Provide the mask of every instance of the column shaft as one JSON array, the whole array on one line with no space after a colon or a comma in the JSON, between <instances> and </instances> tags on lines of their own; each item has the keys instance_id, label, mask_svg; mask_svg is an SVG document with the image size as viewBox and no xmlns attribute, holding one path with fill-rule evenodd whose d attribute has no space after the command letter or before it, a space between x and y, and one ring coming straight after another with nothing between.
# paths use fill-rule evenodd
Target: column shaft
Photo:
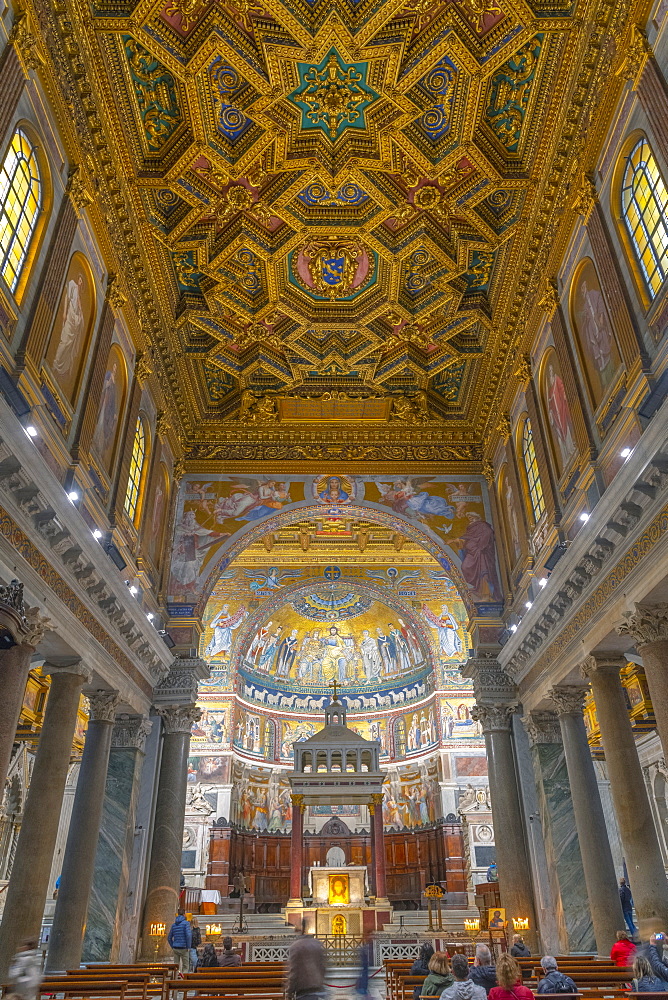
<instances>
[{"instance_id":1,"label":"column shaft","mask_svg":"<svg viewBox=\"0 0 668 1000\"><path fill-rule=\"evenodd\" d=\"M506 917L512 929L512 918L528 918L530 930L524 935L532 951L537 949L536 922L529 862L524 833L510 727L510 717L513 707L494 707L480 706L478 712L483 724L487 752L489 783L495 834L496 856L502 904L506 910Z\"/></svg>"},{"instance_id":2,"label":"column shaft","mask_svg":"<svg viewBox=\"0 0 668 1000\"><path fill-rule=\"evenodd\" d=\"M297 795L292 797L291 857L290 900L296 904L301 902L302 892L303 847L303 801L302 796Z\"/></svg>"},{"instance_id":3,"label":"column shaft","mask_svg":"<svg viewBox=\"0 0 668 1000\"><path fill-rule=\"evenodd\" d=\"M652 815L619 675L620 668L625 665L625 659L616 655L604 656L598 655L589 657L582 666L591 683L608 771L612 796L628 869L629 877L642 937L668 925L668 886Z\"/></svg>"},{"instance_id":4,"label":"column shaft","mask_svg":"<svg viewBox=\"0 0 668 1000\"><path fill-rule=\"evenodd\" d=\"M42 730L40 736L13 867L0 926L0 977L6 976L8 966L20 940L40 933L63 796L69 765L82 685L89 675L76 666L51 670L52 678Z\"/></svg>"},{"instance_id":5,"label":"column shaft","mask_svg":"<svg viewBox=\"0 0 668 1000\"><path fill-rule=\"evenodd\" d=\"M570 786L574 818L579 840L585 882L598 953L602 957L607 957L616 938L616 932L624 926L611 850L595 772L582 715L583 693L578 688L556 688L550 694L557 707Z\"/></svg>"},{"instance_id":6,"label":"column shaft","mask_svg":"<svg viewBox=\"0 0 668 1000\"><path fill-rule=\"evenodd\" d=\"M370 895L376 896L376 892L375 839L374 807L371 803L369 806L370 830L370 864L368 868L369 885Z\"/></svg>"},{"instance_id":7,"label":"column shaft","mask_svg":"<svg viewBox=\"0 0 668 1000\"><path fill-rule=\"evenodd\" d=\"M382 799L382 794L374 796L374 804L373 823L375 834L375 871L376 893L377 900L384 900L387 898L386 879L386 865L383 822Z\"/></svg>"},{"instance_id":8,"label":"column shaft","mask_svg":"<svg viewBox=\"0 0 668 1000\"><path fill-rule=\"evenodd\" d=\"M80 966L87 911L93 877L96 852L100 828L115 708L118 700L117 691L91 696L91 717L88 726L61 873L61 880L50 938L46 968L47 972L62 971Z\"/></svg>"},{"instance_id":9,"label":"column shaft","mask_svg":"<svg viewBox=\"0 0 668 1000\"><path fill-rule=\"evenodd\" d=\"M24 697L30 666L31 657L34 652L34 647L25 643L21 643L0 651L0 678L2 685L2 697L0 701L0 787L4 787Z\"/></svg>"},{"instance_id":10,"label":"column shaft","mask_svg":"<svg viewBox=\"0 0 668 1000\"><path fill-rule=\"evenodd\" d=\"M142 934L142 957L147 959L155 956L155 949L149 935L151 923L163 923L167 931L174 920L178 908L187 781L187 762L192 721L199 716L199 710L192 705L158 709L165 724L156 806ZM168 952L166 937L162 945L164 954Z\"/></svg>"}]
</instances>

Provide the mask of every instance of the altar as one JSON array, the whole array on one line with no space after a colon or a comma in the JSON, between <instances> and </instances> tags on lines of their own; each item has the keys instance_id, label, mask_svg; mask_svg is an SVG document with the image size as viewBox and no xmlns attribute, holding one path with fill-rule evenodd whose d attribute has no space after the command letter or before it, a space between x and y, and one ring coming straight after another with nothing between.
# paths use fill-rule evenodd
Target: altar
<instances>
[{"instance_id":1,"label":"altar","mask_svg":"<svg viewBox=\"0 0 668 1000\"><path fill-rule=\"evenodd\" d=\"M384 775L379 766L380 742L367 740L346 727L346 705L338 700L335 687L333 698L325 710L325 727L307 740L294 744L295 767L290 776L292 796L291 890L286 910L286 920L298 926L304 923L306 931L320 936L359 935L382 928L391 919L391 907L386 895L385 854L382 808ZM308 885L305 885L303 866L303 813L307 805L348 804L366 804L370 816L372 849L371 866L346 864L346 851L326 865L310 867L308 871Z\"/></svg>"}]
</instances>

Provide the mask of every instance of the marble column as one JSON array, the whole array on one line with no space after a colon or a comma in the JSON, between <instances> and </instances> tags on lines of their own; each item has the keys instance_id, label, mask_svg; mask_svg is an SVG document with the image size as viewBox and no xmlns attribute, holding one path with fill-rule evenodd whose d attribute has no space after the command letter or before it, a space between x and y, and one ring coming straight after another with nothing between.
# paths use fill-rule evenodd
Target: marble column
<instances>
[{"instance_id":1,"label":"marble column","mask_svg":"<svg viewBox=\"0 0 668 1000\"><path fill-rule=\"evenodd\" d=\"M299 906L302 902L303 854L303 818L304 808L303 795L292 794L292 803L291 852L290 897L289 905Z\"/></svg>"},{"instance_id":2,"label":"marble column","mask_svg":"<svg viewBox=\"0 0 668 1000\"><path fill-rule=\"evenodd\" d=\"M474 710L475 716L482 724L487 753L489 782L495 836L496 854L501 899L510 928L514 918L529 918L529 931L523 934L532 952L537 951L536 918L529 860L523 824L511 733L512 717L517 707L517 701L508 702L478 703Z\"/></svg>"},{"instance_id":3,"label":"marble column","mask_svg":"<svg viewBox=\"0 0 668 1000\"><path fill-rule=\"evenodd\" d=\"M372 803L369 803L368 810L369 810L370 840L370 864L368 870L368 878L370 895L376 896L376 892L375 843L375 834L374 811Z\"/></svg>"},{"instance_id":4,"label":"marble column","mask_svg":"<svg viewBox=\"0 0 668 1000\"><path fill-rule=\"evenodd\" d=\"M45 664L43 672L52 675L42 730L40 735L13 866L0 927L0 977L4 977L19 941L27 936L39 936L49 884L50 869L57 836L60 813L71 754L82 686L90 680L90 672L78 660L66 665Z\"/></svg>"},{"instance_id":5,"label":"marble column","mask_svg":"<svg viewBox=\"0 0 668 1000\"><path fill-rule=\"evenodd\" d=\"M624 614L625 622L616 629L620 635L628 635L634 639L636 648L641 655L656 721L657 730L664 750L664 756L668 754L668 604L635 604L635 611Z\"/></svg>"},{"instance_id":6,"label":"marble column","mask_svg":"<svg viewBox=\"0 0 668 1000\"><path fill-rule=\"evenodd\" d=\"M602 957L608 957L617 933L624 925L617 887L616 876L599 789L583 718L584 698L587 688L563 686L552 688L549 697L557 709L570 788L573 814L578 835L585 883L598 954Z\"/></svg>"},{"instance_id":7,"label":"marble column","mask_svg":"<svg viewBox=\"0 0 668 1000\"><path fill-rule=\"evenodd\" d=\"M115 962L120 960L122 926L130 877L130 868L135 838L135 817L143 768L146 739L152 727L152 722L141 716L122 715L117 718L112 733L110 754L106 780L102 817L95 861L95 868L89 901L83 949L83 962Z\"/></svg>"},{"instance_id":8,"label":"marble column","mask_svg":"<svg viewBox=\"0 0 668 1000\"><path fill-rule=\"evenodd\" d=\"M48 620L39 616L36 609L26 609L23 600L23 586L15 579L8 586L0 586L0 633L9 638L12 644L0 650L0 682L2 686L2 698L0 702L0 788L4 787L24 697L32 657L48 625Z\"/></svg>"},{"instance_id":9,"label":"marble column","mask_svg":"<svg viewBox=\"0 0 668 1000\"><path fill-rule=\"evenodd\" d=\"M369 807L371 813L374 832L374 856L375 879L376 899L377 903L388 903L386 885L386 864L383 819L383 793L375 793Z\"/></svg>"},{"instance_id":10,"label":"marble column","mask_svg":"<svg viewBox=\"0 0 668 1000\"><path fill-rule=\"evenodd\" d=\"M201 711L194 704L158 705L155 709L162 719L164 731L150 860L146 900L144 910L142 938L142 959L152 959L156 957L154 945L150 937L150 924L161 923L168 929L174 920L178 907L187 783L187 763L192 725L200 717ZM159 950L160 955L170 954L165 937Z\"/></svg>"},{"instance_id":11,"label":"marble column","mask_svg":"<svg viewBox=\"0 0 668 1000\"><path fill-rule=\"evenodd\" d=\"M554 897L558 904L555 908L560 928L560 953L585 952L593 950L595 942L584 877L583 864L578 832L574 819L574 810L560 725L555 712L531 712L523 720L529 739L533 761L539 808L544 837L548 870ZM612 886L614 892L614 871Z\"/></svg>"},{"instance_id":12,"label":"marble column","mask_svg":"<svg viewBox=\"0 0 668 1000\"><path fill-rule=\"evenodd\" d=\"M613 802L618 823L641 935L645 940L652 932L668 926L668 887L660 849L619 674L626 661L617 653L596 653L587 657L582 666L583 675L590 680L608 771Z\"/></svg>"},{"instance_id":13,"label":"marble column","mask_svg":"<svg viewBox=\"0 0 668 1000\"><path fill-rule=\"evenodd\" d=\"M63 971L79 967L81 961L83 938L102 815L102 810L114 719L118 700L118 692L100 690L90 696L90 712L83 753L61 873L61 879L50 936L46 968L47 972Z\"/></svg>"}]
</instances>

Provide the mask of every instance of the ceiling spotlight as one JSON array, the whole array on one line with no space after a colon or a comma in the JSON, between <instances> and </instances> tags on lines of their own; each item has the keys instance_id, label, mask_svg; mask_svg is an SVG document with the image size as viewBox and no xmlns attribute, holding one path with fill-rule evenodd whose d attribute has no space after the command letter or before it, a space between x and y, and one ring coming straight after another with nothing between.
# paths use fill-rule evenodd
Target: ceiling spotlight
<instances>
[{"instance_id":1,"label":"ceiling spotlight","mask_svg":"<svg viewBox=\"0 0 668 1000\"><path fill-rule=\"evenodd\" d=\"M510 631L513 632L513 633L517 631L517 626L518 625L514 624L510 626Z\"/></svg>"},{"instance_id":2,"label":"ceiling spotlight","mask_svg":"<svg viewBox=\"0 0 668 1000\"><path fill-rule=\"evenodd\" d=\"M156 616L152 613L150 612L145 615L150 623L154 618Z\"/></svg>"},{"instance_id":3,"label":"ceiling spotlight","mask_svg":"<svg viewBox=\"0 0 668 1000\"><path fill-rule=\"evenodd\" d=\"M546 577L545 577L538 579L538 583L541 588L544 588L547 584L548 581Z\"/></svg>"},{"instance_id":4,"label":"ceiling spotlight","mask_svg":"<svg viewBox=\"0 0 668 1000\"><path fill-rule=\"evenodd\" d=\"M37 428L33 425L28 425L25 429L28 436L34 439L38 434Z\"/></svg>"},{"instance_id":5,"label":"ceiling spotlight","mask_svg":"<svg viewBox=\"0 0 668 1000\"><path fill-rule=\"evenodd\" d=\"M584 522L588 521L590 516L589 513L582 511L584 512L580 513L579 518L582 522Z\"/></svg>"},{"instance_id":6,"label":"ceiling spotlight","mask_svg":"<svg viewBox=\"0 0 668 1000\"><path fill-rule=\"evenodd\" d=\"M532 606L532 602L530 601L526 601L525 603L525 607L529 610Z\"/></svg>"},{"instance_id":7,"label":"ceiling spotlight","mask_svg":"<svg viewBox=\"0 0 668 1000\"><path fill-rule=\"evenodd\" d=\"M68 492L67 496L70 501L74 503L75 502L79 499L79 495L77 491L72 490Z\"/></svg>"},{"instance_id":8,"label":"ceiling spotlight","mask_svg":"<svg viewBox=\"0 0 668 1000\"><path fill-rule=\"evenodd\" d=\"M98 540L103 537L103 535L102 531L98 528L97 528L92 531L93 538L98 539Z\"/></svg>"},{"instance_id":9,"label":"ceiling spotlight","mask_svg":"<svg viewBox=\"0 0 668 1000\"><path fill-rule=\"evenodd\" d=\"M620 452L620 456L625 459L626 459L630 456L631 452L631 448L627 447L626 447Z\"/></svg>"},{"instance_id":10,"label":"ceiling spotlight","mask_svg":"<svg viewBox=\"0 0 668 1000\"><path fill-rule=\"evenodd\" d=\"M138 594L138 589L135 585L131 585L129 588L129 592L134 595Z\"/></svg>"}]
</instances>

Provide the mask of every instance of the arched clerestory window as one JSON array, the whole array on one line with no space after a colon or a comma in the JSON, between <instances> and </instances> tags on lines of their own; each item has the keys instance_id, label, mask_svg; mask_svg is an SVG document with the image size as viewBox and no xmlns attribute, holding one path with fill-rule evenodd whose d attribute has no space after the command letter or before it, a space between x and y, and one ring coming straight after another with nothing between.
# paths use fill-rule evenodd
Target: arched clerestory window
<instances>
[{"instance_id":1,"label":"arched clerestory window","mask_svg":"<svg viewBox=\"0 0 668 1000\"><path fill-rule=\"evenodd\" d=\"M522 429L521 442L522 459L526 477L527 489L534 521L539 521L545 510L545 506L542 485L539 472L530 420L528 416L524 420Z\"/></svg>"},{"instance_id":2,"label":"arched clerestory window","mask_svg":"<svg viewBox=\"0 0 668 1000\"><path fill-rule=\"evenodd\" d=\"M35 147L23 130L19 128L14 134L0 170L0 274L12 292L16 291L43 205L42 181Z\"/></svg>"},{"instance_id":3,"label":"arched clerestory window","mask_svg":"<svg viewBox=\"0 0 668 1000\"><path fill-rule=\"evenodd\" d=\"M647 292L652 300L657 295L668 273L668 191L647 138L643 136L636 143L626 157L621 184L621 213L634 252L641 270Z\"/></svg>"},{"instance_id":4,"label":"arched clerestory window","mask_svg":"<svg viewBox=\"0 0 668 1000\"><path fill-rule=\"evenodd\" d=\"M141 497L146 456L146 433L143 419L140 414L137 420L124 506L126 512L135 525L138 520L140 499Z\"/></svg>"}]
</instances>

